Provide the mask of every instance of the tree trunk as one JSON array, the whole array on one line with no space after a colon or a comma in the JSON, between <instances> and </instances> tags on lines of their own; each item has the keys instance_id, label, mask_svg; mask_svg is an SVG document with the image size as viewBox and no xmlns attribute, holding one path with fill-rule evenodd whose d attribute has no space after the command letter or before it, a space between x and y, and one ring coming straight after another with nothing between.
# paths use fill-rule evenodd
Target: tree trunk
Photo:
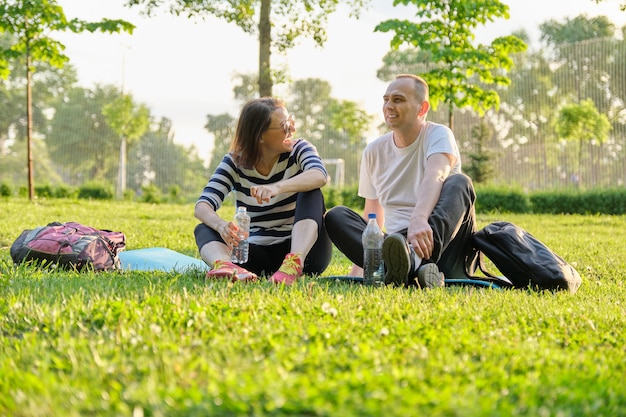
<instances>
[{"instance_id":1,"label":"tree trunk","mask_svg":"<svg viewBox=\"0 0 626 417\"><path fill-rule=\"evenodd\" d=\"M273 83L272 80L270 63L271 29L270 17L271 5L271 0L262 0L261 2L259 28L259 93L261 97L268 97L272 96Z\"/></svg>"}]
</instances>

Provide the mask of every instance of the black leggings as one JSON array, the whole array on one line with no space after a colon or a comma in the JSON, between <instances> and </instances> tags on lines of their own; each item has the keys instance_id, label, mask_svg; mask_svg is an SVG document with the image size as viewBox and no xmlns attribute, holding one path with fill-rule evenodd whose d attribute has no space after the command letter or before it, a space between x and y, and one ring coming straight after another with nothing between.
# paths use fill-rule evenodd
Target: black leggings
<instances>
[{"instance_id":1,"label":"black leggings","mask_svg":"<svg viewBox=\"0 0 626 417\"><path fill-rule=\"evenodd\" d=\"M307 274L321 274L330 263L332 255L332 244L326 232L323 222L323 217L325 210L323 195L319 188L308 192L301 192L297 194L294 224L301 220L310 219L314 220L318 226L318 238L305 260L303 270ZM290 252L291 242L291 237L285 241L271 245L261 245L249 243L249 259L247 263L240 265L244 268L259 275L269 275L278 270L286 254ZM224 243L219 233L200 222L194 229L195 238L199 251L206 243L217 241Z\"/></svg>"}]
</instances>

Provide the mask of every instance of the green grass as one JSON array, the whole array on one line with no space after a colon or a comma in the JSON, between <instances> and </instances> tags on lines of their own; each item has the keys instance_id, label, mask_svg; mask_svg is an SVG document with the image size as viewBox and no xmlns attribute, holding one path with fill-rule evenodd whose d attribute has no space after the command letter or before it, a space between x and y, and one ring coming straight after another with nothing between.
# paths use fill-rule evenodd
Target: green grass
<instances>
[{"instance_id":1,"label":"green grass","mask_svg":"<svg viewBox=\"0 0 626 417\"><path fill-rule=\"evenodd\" d=\"M0 200L3 219L0 223L0 415L15 416L557 416L626 416L626 337L626 298L624 294L626 216L571 216L491 215L478 217L481 225L497 220L509 220L528 230L579 269L584 283L576 294L450 288L426 291L396 288L370 288L308 277L291 288L276 287L266 282L239 284L204 281L201 272L173 273L119 272L99 274L45 271L12 264L8 248L22 230L55 221L76 221L96 227L123 231L127 234L128 250L161 245L195 257L193 207L119 202L96 202ZM327 274L346 274L350 263L337 252Z\"/></svg>"}]
</instances>

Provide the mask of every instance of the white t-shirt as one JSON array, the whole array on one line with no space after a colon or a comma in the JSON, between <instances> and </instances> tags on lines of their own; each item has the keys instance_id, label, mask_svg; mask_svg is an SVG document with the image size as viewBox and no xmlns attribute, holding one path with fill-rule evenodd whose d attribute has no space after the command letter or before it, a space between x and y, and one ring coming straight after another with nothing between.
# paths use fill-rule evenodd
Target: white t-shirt
<instances>
[{"instance_id":1,"label":"white t-shirt","mask_svg":"<svg viewBox=\"0 0 626 417\"><path fill-rule=\"evenodd\" d=\"M423 179L427 158L436 153L444 153L454 155L457 161L450 174L461 173L461 160L457 143L451 130L446 126L431 122L426 122L420 131L417 140L407 147L399 148L394 144L392 131L369 143L363 152L361 164L358 195L367 199L378 199L384 209L385 217L385 228L388 233L396 232L407 228L410 217L417 203L417 197L420 185Z\"/></svg>"}]
</instances>

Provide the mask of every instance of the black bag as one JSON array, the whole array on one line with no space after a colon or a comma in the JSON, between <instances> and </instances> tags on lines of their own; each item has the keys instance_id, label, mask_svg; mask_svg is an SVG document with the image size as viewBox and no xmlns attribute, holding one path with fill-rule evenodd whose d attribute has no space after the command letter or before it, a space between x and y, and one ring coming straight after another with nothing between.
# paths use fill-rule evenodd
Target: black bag
<instances>
[{"instance_id":1,"label":"black bag","mask_svg":"<svg viewBox=\"0 0 626 417\"><path fill-rule=\"evenodd\" d=\"M508 222L500 221L489 224L475 233L471 239L474 253L478 252L478 266L483 273L492 279L501 280L500 284L508 285L502 278L495 276L486 270L482 256L487 256L510 283L509 287L558 290L567 290L572 293L576 292L582 282L580 275L572 266L551 250L546 245L518 226Z\"/></svg>"},{"instance_id":2,"label":"black bag","mask_svg":"<svg viewBox=\"0 0 626 417\"><path fill-rule=\"evenodd\" d=\"M118 253L125 249L126 239L124 233L98 229L73 222L62 223L54 222L47 225L23 231L10 248L11 257L15 264L19 264L23 262L34 261L44 265L80 270L86 267L98 271L104 271L118 269L120 265Z\"/></svg>"}]
</instances>

